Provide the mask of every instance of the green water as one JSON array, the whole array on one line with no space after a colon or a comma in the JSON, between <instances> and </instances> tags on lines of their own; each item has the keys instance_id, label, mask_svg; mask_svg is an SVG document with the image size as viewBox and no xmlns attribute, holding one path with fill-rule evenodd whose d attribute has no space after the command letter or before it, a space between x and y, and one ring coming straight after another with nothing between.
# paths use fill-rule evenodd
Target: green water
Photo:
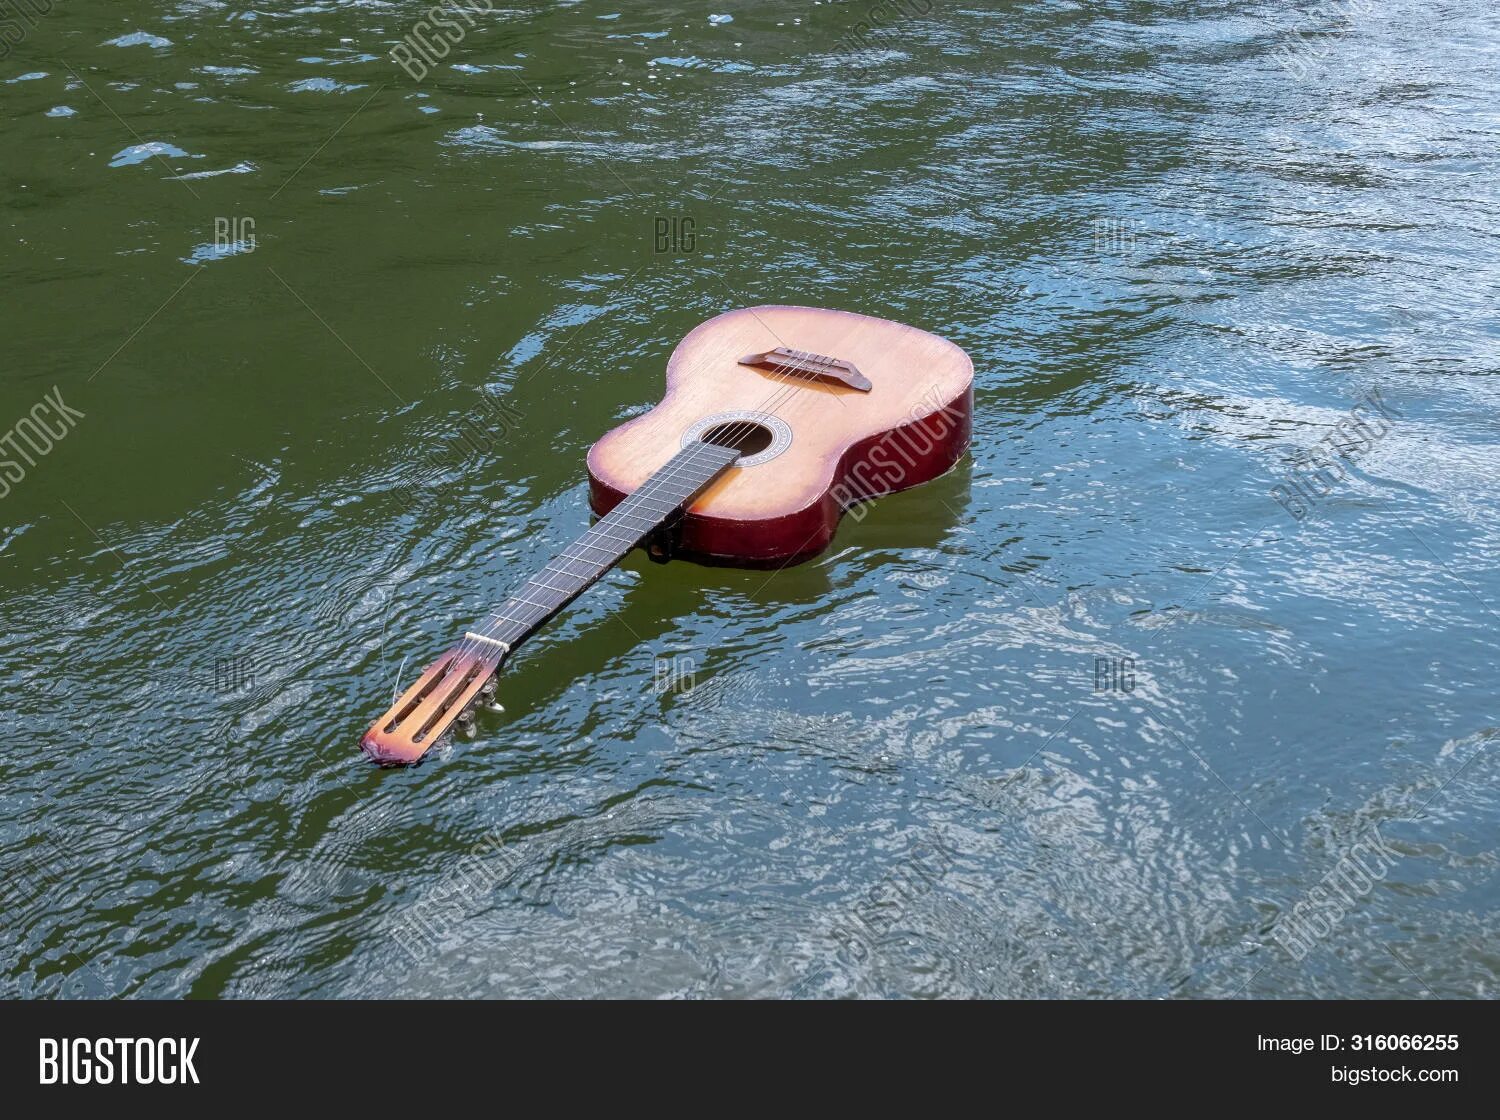
<instances>
[{"instance_id":1,"label":"green water","mask_svg":"<svg viewBox=\"0 0 1500 1120\"><path fill-rule=\"evenodd\" d=\"M430 4L38 3L0 3L4 281L0 427L48 445L0 463L0 643L11 736L0 772L5 994L27 996L1493 996L1496 991L1496 533L1497 17L1489 3L895 3L875 6L853 3L486 5L429 66L393 63ZM939 483L875 504L820 560L775 574L628 561L525 649L501 681L506 709L414 771L372 769L355 744L393 689L587 524L583 456L597 436L658 398L665 357L685 331L721 310L770 301L837 307L905 321L954 339L976 362L973 456Z\"/></svg>"}]
</instances>

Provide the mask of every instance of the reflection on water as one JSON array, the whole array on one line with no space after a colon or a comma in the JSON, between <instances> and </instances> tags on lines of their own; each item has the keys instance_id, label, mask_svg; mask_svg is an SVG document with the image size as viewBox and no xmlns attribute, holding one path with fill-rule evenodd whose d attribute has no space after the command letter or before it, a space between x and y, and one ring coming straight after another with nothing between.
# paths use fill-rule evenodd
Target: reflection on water
<instances>
[{"instance_id":1,"label":"reflection on water","mask_svg":"<svg viewBox=\"0 0 1500 1120\"><path fill-rule=\"evenodd\" d=\"M92 1L41 19L0 63L9 125L5 429L56 387L83 418L5 495L3 670L19 721L2 785L8 993L24 995L1267 996L1493 996L1497 984L1493 676L1495 280L1494 11L1477 1L1330 6L1318 18L1267 4L939 7L857 44L857 5L761 5L719 22L688 6L496 9L420 74L391 62L425 7L316 4L256 12ZM666 355L691 326L729 307L765 302L824 304L902 320L951 337L976 359L975 447L960 471L847 519L829 554L777 574L628 560L523 652L501 682L506 711L413 772L376 771L359 761L356 738L402 679L588 523L582 457L597 436L658 398ZM1296 520L1273 494L1372 389L1392 407L1389 425ZM1331 913L1308 900L1373 829L1393 853L1387 874ZM1304 956L1286 952L1288 926L1320 933Z\"/></svg>"}]
</instances>

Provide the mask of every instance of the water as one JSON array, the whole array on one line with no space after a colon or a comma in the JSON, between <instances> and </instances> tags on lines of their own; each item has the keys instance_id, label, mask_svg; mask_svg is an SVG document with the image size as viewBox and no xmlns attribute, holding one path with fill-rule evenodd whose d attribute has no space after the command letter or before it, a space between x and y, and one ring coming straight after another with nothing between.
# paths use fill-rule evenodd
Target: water
<instances>
[{"instance_id":1,"label":"water","mask_svg":"<svg viewBox=\"0 0 1500 1120\"><path fill-rule=\"evenodd\" d=\"M38 16L4 60L5 428L52 392L82 414L1 500L8 747L3 773L5 992L88 996L1493 996L1496 992L1496 573L1497 15L1483 0L1306 6L1129 2L906 6L862 47L849 38L866 4L496 6L418 81L388 58L430 3L261 5L72 0ZM354 748L395 687L587 523L582 459L594 438L659 397L664 359L688 328L723 309L758 302L818 303L902 320L952 337L976 360L974 453L957 473L849 519L824 558L774 575L630 560L527 648L501 682L507 713L418 770L377 771ZM1357 448L1278 502L1271 491L1358 406Z\"/></svg>"}]
</instances>

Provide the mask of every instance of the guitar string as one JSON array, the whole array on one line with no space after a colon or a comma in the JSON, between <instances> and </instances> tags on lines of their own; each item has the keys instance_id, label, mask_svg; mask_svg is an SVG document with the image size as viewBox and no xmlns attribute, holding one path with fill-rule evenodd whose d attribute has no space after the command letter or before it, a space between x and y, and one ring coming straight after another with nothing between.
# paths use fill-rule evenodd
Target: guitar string
<instances>
[{"instance_id":1,"label":"guitar string","mask_svg":"<svg viewBox=\"0 0 1500 1120\"><path fill-rule=\"evenodd\" d=\"M666 509L653 512L647 503L676 483L684 481L682 475L695 465L692 460L701 446L723 446L707 443L684 449L687 453L674 456L675 466L671 463L625 500L631 501L631 510L621 510L628 516L637 505L646 509L651 527L622 541L606 532L603 537L614 547L608 548L587 542L588 531L574 543L595 548L611 557L605 565L571 554L565 547L556 567L550 563L523 584L520 590L507 599L507 606L519 598L524 606L512 617L497 611L478 634L470 633L454 648L446 666L474 656L485 639L501 645L504 655L546 620L603 575L657 526L672 509L685 503L707 482L678 494L673 493ZM464 693L482 693L496 675L493 667L488 666L482 677L468 673L458 689L443 696L441 711L421 724L428 730L421 737L435 740L468 709L468 704L457 702ZM792 383L779 393L773 392L757 414L762 417L773 417L787 401L797 396L798 384ZM554 605L543 595L543 604L532 603L524 594L535 587L566 596ZM576 589L559 589L546 582L545 574L549 572L580 582ZM520 628L511 641L504 641L495 637L504 625ZM575 563L586 565L585 573L572 572L568 566ZM408 719L423 706L423 697L417 697L416 708L406 714ZM756 421L747 421L739 430L750 431ZM446 670L430 688L438 685L449 674ZM738 436L738 431L732 427L725 435L725 442L731 434ZM628 523L621 521L622 525L629 531ZM732 465L733 458L723 465Z\"/></svg>"},{"instance_id":2,"label":"guitar string","mask_svg":"<svg viewBox=\"0 0 1500 1120\"><path fill-rule=\"evenodd\" d=\"M515 640L519 642L550 616L599 578L652 530L648 529L628 542L611 538L614 548L589 545L612 555L610 562L601 566L582 557L570 557L565 546L560 559L564 570L554 569L550 563L543 566L542 572L528 578L517 592L507 598L506 605L518 599L538 612L534 617L524 608L517 612L521 617L513 618L497 611L490 614L493 621L479 628L478 634L468 633L452 650L446 665L475 656L486 641L499 643L508 655L513 644L497 638L501 626L508 624L521 628ZM665 471L660 471L620 503L624 507L628 501L634 506L641 505L674 482L678 482L700 446L723 446L711 444L701 444L685 449L687 456L675 455L672 460L680 460L674 468L670 460ZM773 418L785 404L796 397L800 384L792 381L774 389L754 415L760 418ZM532 603L523 595L533 584L569 597L556 605ZM572 592L550 587L542 577L547 571L583 582L583 586ZM445 698L447 704L439 717L446 732L447 725L458 718L467 706L456 703L457 696L450 692ZM721 437L727 444L752 430L758 423L758 419L750 419L730 427ZM566 565L574 562L588 565L587 575L566 571ZM778 363L775 372L786 373L795 369L790 363ZM487 686L494 672L490 671L477 681L481 689ZM697 489L672 503L672 509L686 502ZM653 529L671 508L653 516ZM461 688L465 693L474 687L475 681L471 679ZM596 526L583 534L574 544L583 543Z\"/></svg>"},{"instance_id":3,"label":"guitar string","mask_svg":"<svg viewBox=\"0 0 1500 1120\"><path fill-rule=\"evenodd\" d=\"M761 420L773 418L782 406L795 396L799 385L793 382L776 386L749 419L732 422L721 436L718 446L729 445L759 424ZM680 481L687 470L694 465L690 456L673 467L671 460L657 473L616 507L626 516L634 516L634 506L641 506L671 484ZM573 579L583 578L579 573L553 567L549 561L537 575L529 578L520 590L525 591L528 584L537 583L540 587L555 593L566 593L561 589L552 587L541 578L547 572ZM492 612L492 617L501 624L507 623L530 628L547 615L532 618L523 605L519 618ZM689 492L664 511L645 510L653 529L668 512L694 495ZM600 566L584 557L570 555L565 547L558 559L562 564L579 563L590 569ZM618 552L618 548L610 549L585 541L591 531L608 524L608 516L573 543L596 548L608 552ZM611 545L624 545L627 551L653 530L649 529L628 541L605 536ZM538 604L529 604L522 596L522 602L537 610L549 612L561 608ZM785 373L794 369L790 364L778 363L774 372ZM699 446L716 446L703 443L683 449L692 453ZM487 626L488 638L493 636L494 626ZM618 561L618 554L604 570ZM509 601L521 596L511 595Z\"/></svg>"},{"instance_id":4,"label":"guitar string","mask_svg":"<svg viewBox=\"0 0 1500 1120\"><path fill-rule=\"evenodd\" d=\"M508 596L505 605L514 601L534 583L555 593L568 594L541 581L541 574L551 571L555 574L578 580L587 579L585 584L557 606L535 604L523 598L522 602L539 612L534 618L527 609L518 612L523 617L513 618L496 611L491 613L492 622L486 622L472 638L469 633L450 650L451 656L446 663L451 665L454 661L474 656L486 642L495 642L504 646L507 655L514 646L494 636L507 624L523 628L515 640L519 642L552 614L561 609L572 598L587 588L588 584L597 580L653 530L649 529L627 542L609 538L612 545L624 545L624 551L599 545L586 545L614 554L614 558L596 573L588 576L562 570L553 569L550 563L544 565L541 573L527 578L516 594ZM617 505L616 510L631 502L640 505L672 482L681 482L695 452L702 446L724 446L700 442L679 452L641 486ZM797 397L801 385L795 381L790 381L772 391L751 418L732 424L720 438L729 444L752 431L762 420L775 418L780 409ZM568 552L572 545L564 547L559 558L563 563L580 563L588 565L590 571L598 565L581 557L569 557ZM776 363L773 373L785 375L794 371L796 367L790 362ZM466 705L450 704L442 714L456 719ZM585 537L607 522L608 514L598 525L593 526L572 543L583 544ZM696 490L679 499L671 508L684 503L693 496ZM656 517L653 529L667 513L671 512L670 508ZM493 670L482 679L485 685L493 674ZM671 464L679 459L676 468ZM471 680L465 691L474 684Z\"/></svg>"},{"instance_id":5,"label":"guitar string","mask_svg":"<svg viewBox=\"0 0 1500 1120\"><path fill-rule=\"evenodd\" d=\"M565 566L561 569L554 568L551 561L537 574L528 578L518 591L507 598L507 603L520 598L523 604L542 613L532 618L524 605L517 618L491 611L492 624L488 620L479 630L480 636L493 641L500 627L508 623L528 631L564 604L556 606L530 603L522 594L533 583L555 593L567 593L562 589L552 587L541 577L548 572L572 579L586 578L579 573L566 570L567 563L584 564L590 572L600 566L584 557L569 555L569 549L577 544L617 555L592 579L597 579L619 560L619 548L608 548L585 541L589 534L607 523L607 516L564 549L557 560ZM691 454L673 468L672 462L682 455L682 451L615 508L630 517L635 506L641 506L672 483L683 481L683 475L693 465L690 455L700 447L717 445L702 443L684 449ZM799 385L794 382L777 386L752 416L757 417L733 423L720 437L727 445L751 431L763 419L774 418L779 409L795 396ZM654 528L667 513L693 496L690 492L666 510L654 514L646 510ZM611 545L624 545L626 552L653 530L649 529L628 542L605 535ZM460 655L473 653L482 643L473 641L466 647L462 642L456 651ZM784 373L793 370L790 364L778 363L775 372Z\"/></svg>"},{"instance_id":6,"label":"guitar string","mask_svg":"<svg viewBox=\"0 0 1500 1120\"><path fill-rule=\"evenodd\" d=\"M614 554L609 564L601 566L582 557L568 555L568 547L564 548L559 559L562 564L577 563L588 565L588 575L554 568L549 561L538 574L528 578L517 592L507 597L506 605L519 599L524 605L515 618L495 611L477 633L467 634L451 651L454 660L474 656L486 642L498 642L509 652L514 644L495 637L506 624L522 628L515 641L521 640L547 618L587 587L588 583L574 592L552 587L541 576L547 572L577 580L595 581L652 530L648 529L628 542L605 535L614 548L588 544L584 539L599 526L594 526L573 542ZM774 418L780 409L796 397L802 385L794 380L774 389L751 418L732 425L720 438L729 443L752 430L764 419ZM702 446L723 446L712 444L700 444L684 449L690 454L674 467L671 461L616 507L641 505L672 483L682 481L682 475L691 463L692 453ZM556 594L568 594L570 599L556 605L532 603L522 594L534 584ZM660 514L653 515L653 528L670 509L687 501L694 494L688 493ZM780 374L792 372L795 367L790 363L777 363L773 372ZM631 508L622 511L629 517ZM607 524L607 515L599 524Z\"/></svg>"}]
</instances>

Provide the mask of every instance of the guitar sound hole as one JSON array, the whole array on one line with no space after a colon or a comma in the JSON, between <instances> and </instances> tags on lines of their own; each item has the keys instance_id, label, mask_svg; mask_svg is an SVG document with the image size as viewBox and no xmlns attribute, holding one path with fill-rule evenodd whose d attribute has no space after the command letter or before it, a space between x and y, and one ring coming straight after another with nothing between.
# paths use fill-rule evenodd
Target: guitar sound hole
<instances>
[{"instance_id":1,"label":"guitar sound hole","mask_svg":"<svg viewBox=\"0 0 1500 1120\"><path fill-rule=\"evenodd\" d=\"M769 427L757 423L742 421L732 421L715 426L702 434L702 442L735 449L746 457L757 454L770 446L774 437Z\"/></svg>"}]
</instances>

